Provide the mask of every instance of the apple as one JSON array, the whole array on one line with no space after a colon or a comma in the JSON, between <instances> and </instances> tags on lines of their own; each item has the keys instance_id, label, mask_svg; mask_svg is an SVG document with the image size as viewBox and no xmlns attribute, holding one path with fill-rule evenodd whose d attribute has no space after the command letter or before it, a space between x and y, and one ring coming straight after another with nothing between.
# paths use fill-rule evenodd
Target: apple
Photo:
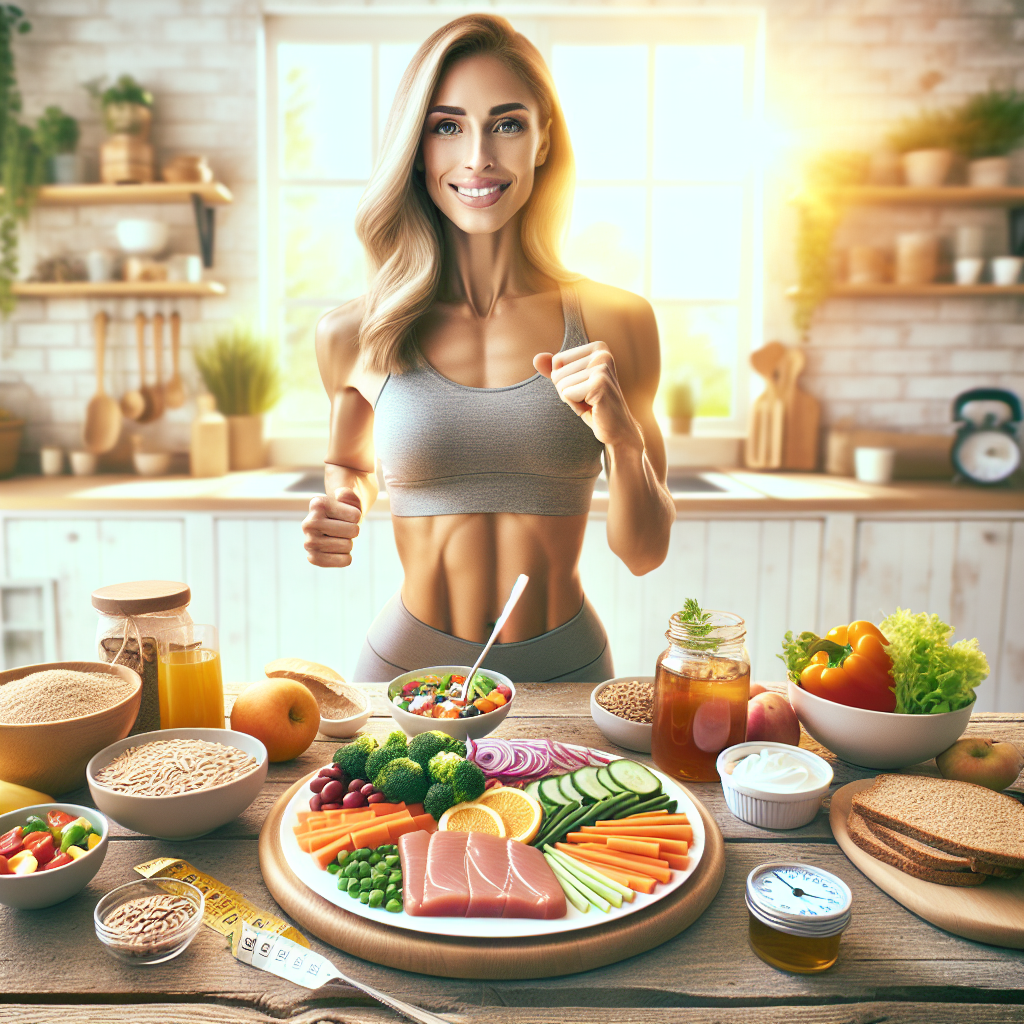
<instances>
[{"instance_id":1,"label":"apple","mask_svg":"<svg viewBox=\"0 0 1024 1024\"><path fill-rule=\"evenodd\" d=\"M756 695L749 700L747 717L746 740L776 742L798 746L800 738L800 726L796 714L788 701L782 694L766 691Z\"/></svg>"},{"instance_id":2,"label":"apple","mask_svg":"<svg viewBox=\"0 0 1024 1024\"><path fill-rule=\"evenodd\" d=\"M232 729L254 736L267 747L269 762L285 761L297 757L307 749L316 737L320 724L319 707L311 692L301 683L287 678L274 678L249 685L237 698L232 709L230 720Z\"/></svg>"},{"instance_id":3,"label":"apple","mask_svg":"<svg viewBox=\"0 0 1024 1024\"><path fill-rule=\"evenodd\" d=\"M997 791L1003 791L1017 779L1024 767L1024 757L1014 744L986 738L970 737L961 739L936 757L937 768L944 778L973 783Z\"/></svg>"},{"instance_id":4,"label":"apple","mask_svg":"<svg viewBox=\"0 0 1024 1024\"><path fill-rule=\"evenodd\" d=\"M716 753L727 747L731 723L731 704L725 697L718 697L704 702L697 708L692 721L692 734L695 745L702 751Z\"/></svg>"},{"instance_id":5,"label":"apple","mask_svg":"<svg viewBox=\"0 0 1024 1024\"><path fill-rule=\"evenodd\" d=\"M750 683L749 688L749 695L748 700L763 693L769 692L765 686L759 683Z\"/></svg>"}]
</instances>

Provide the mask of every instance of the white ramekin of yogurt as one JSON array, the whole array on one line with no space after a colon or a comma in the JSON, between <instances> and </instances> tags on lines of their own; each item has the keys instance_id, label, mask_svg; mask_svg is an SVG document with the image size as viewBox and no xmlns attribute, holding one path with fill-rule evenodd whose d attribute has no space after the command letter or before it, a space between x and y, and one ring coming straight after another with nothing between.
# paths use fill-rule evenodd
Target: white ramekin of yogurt
<instances>
[{"instance_id":1,"label":"white ramekin of yogurt","mask_svg":"<svg viewBox=\"0 0 1024 1024\"><path fill-rule=\"evenodd\" d=\"M749 824L768 829L793 829L808 824L815 816L833 780L833 771L828 762L812 752L788 744L760 741L751 741L728 747L719 754L716 765L720 777L726 802L733 814Z\"/></svg>"}]
</instances>

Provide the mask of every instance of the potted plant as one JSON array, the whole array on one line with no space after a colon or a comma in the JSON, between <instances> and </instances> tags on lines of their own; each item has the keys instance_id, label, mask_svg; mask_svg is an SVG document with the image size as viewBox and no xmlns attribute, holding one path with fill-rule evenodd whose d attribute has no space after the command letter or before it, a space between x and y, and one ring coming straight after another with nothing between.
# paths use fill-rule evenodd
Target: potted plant
<instances>
[{"instance_id":1,"label":"potted plant","mask_svg":"<svg viewBox=\"0 0 1024 1024\"><path fill-rule=\"evenodd\" d=\"M281 395L282 379L275 346L255 333L250 327L236 323L233 327L217 334L212 341L194 352L194 360L205 385L216 401L217 409L228 419L230 470L243 470L259 468L265 464L265 448L263 438L263 415L275 405Z\"/></svg>"},{"instance_id":2,"label":"potted plant","mask_svg":"<svg viewBox=\"0 0 1024 1024\"><path fill-rule=\"evenodd\" d=\"M111 86L102 89L102 78L86 83L86 88L101 106L105 125L110 136L100 148L100 177L105 184L153 182L153 149L148 141L151 123L153 95L126 73Z\"/></svg>"},{"instance_id":3,"label":"potted plant","mask_svg":"<svg viewBox=\"0 0 1024 1024\"><path fill-rule=\"evenodd\" d=\"M949 110L926 110L913 117L904 119L888 136L887 141L892 148L900 153L905 182L908 186L920 188L938 187L944 185L951 169L955 153L959 146L961 122L957 112Z\"/></svg>"},{"instance_id":4,"label":"potted plant","mask_svg":"<svg viewBox=\"0 0 1024 1024\"><path fill-rule=\"evenodd\" d=\"M103 90L99 95L106 128L110 135L120 134L139 135L144 141L148 140L151 123L153 99L152 93L139 84L131 75L124 74L111 86Z\"/></svg>"},{"instance_id":5,"label":"potted plant","mask_svg":"<svg viewBox=\"0 0 1024 1024\"><path fill-rule=\"evenodd\" d=\"M79 125L75 118L66 114L57 106L50 105L36 123L35 140L47 162L49 182L60 184L74 184L81 181L81 169L79 156L76 151L79 139Z\"/></svg>"},{"instance_id":6,"label":"potted plant","mask_svg":"<svg viewBox=\"0 0 1024 1024\"><path fill-rule=\"evenodd\" d=\"M961 124L961 149L968 162L968 182L972 187L989 188L1005 187L1008 182L1010 165L1008 154L1024 141L1024 94L1015 90L991 90L969 98L958 111Z\"/></svg>"},{"instance_id":7,"label":"potted plant","mask_svg":"<svg viewBox=\"0 0 1024 1024\"><path fill-rule=\"evenodd\" d=\"M687 378L674 380L669 383L664 395L664 407L669 419L671 433L686 435L691 433L692 420L696 410L696 402L695 389L691 380Z\"/></svg>"}]
</instances>

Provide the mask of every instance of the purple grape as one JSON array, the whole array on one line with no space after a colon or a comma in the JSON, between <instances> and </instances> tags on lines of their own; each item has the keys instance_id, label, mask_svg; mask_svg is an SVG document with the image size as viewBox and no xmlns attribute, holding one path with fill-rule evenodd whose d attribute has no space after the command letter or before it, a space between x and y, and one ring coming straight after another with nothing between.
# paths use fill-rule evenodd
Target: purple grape
<instances>
[{"instance_id":1,"label":"purple grape","mask_svg":"<svg viewBox=\"0 0 1024 1024\"><path fill-rule=\"evenodd\" d=\"M358 779L354 779L348 784L347 790L349 793L353 793L361 791L362 787L367 784L366 780Z\"/></svg>"},{"instance_id":2,"label":"purple grape","mask_svg":"<svg viewBox=\"0 0 1024 1024\"><path fill-rule=\"evenodd\" d=\"M324 803L335 803L340 801L344 795L345 791L342 783L336 780L329 780L323 788L321 792L321 797Z\"/></svg>"},{"instance_id":3,"label":"purple grape","mask_svg":"<svg viewBox=\"0 0 1024 1024\"><path fill-rule=\"evenodd\" d=\"M373 792L366 797L368 804L372 804L386 801L386 797L384 793L380 792Z\"/></svg>"},{"instance_id":4,"label":"purple grape","mask_svg":"<svg viewBox=\"0 0 1024 1024\"><path fill-rule=\"evenodd\" d=\"M345 774L338 766L332 765L328 765L321 769L319 774L322 776L340 781L345 778Z\"/></svg>"},{"instance_id":5,"label":"purple grape","mask_svg":"<svg viewBox=\"0 0 1024 1024\"><path fill-rule=\"evenodd\" d=\"M324 788L331 780L321 776L319 776L310 781L309 785L312 792L315 793L321 793Z\"/></svg>"},{"instance_id":6,"label":"purple grape","mask_svg":"<svg viewBox=\"0 0 1024 1024\"><path fill-rule=\"evenodd\" d=\"M336 802L334 803L325 803L321 805L321 810L324 811L338 810L342 808L342 804Z\"/></svg>"},{"instance_id":7,"label":"purple grape","mask_svg":"<svg viewBox=\"0 0 1024 1024\"><path fill-rule=\"evenodd\" d=\"M319 812L322 807L322 801L319 794L315 794L310 798L309 805L311 812Z\"/></svg>"},{"instance_id":8,"label":"purple grape","mask_svg":"<svg viewBox=\"0 0 1024 1024\"><path fill-rule=\"evenodd\" d=\"M376 791L372 783L367 783L360 788L359 792L364 796L368 797Z\"/></svg>"},{"instance_id":9,"label":"purple grape","mask_svg":"<svg viewBox=\"0 0 1024 1024\"><path fill-rule=\"evenodd\" d=\"M350 792L343 797L342 804L344 808L354 808L366 805L366 799L360 792Z\"/></svg>"}]
</instances>

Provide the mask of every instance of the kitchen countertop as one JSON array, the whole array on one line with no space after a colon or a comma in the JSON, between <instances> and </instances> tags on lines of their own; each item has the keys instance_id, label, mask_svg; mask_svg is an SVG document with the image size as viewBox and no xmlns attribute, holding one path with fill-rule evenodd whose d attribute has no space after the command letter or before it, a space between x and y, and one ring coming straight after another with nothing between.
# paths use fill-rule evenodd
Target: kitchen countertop
<instances>
[{"instance_id":1,"label":"kitchen countertop","mask_svg":"<svg viewBox=\"0 0 1024 1024\"><path fill-rule=\"evenodd\" d=\"M961 939L926 923L878 889L852 865L835 843L824 808L807 827L778 833L747 825L728 812L718 783L700 783L689 786L718 822L725 840L726 872L720 892L699 920L678 936L640 956L582 974L523 981L462 981L389 969L344 954L314 939L311 946L353 977L459 1024L712 1024L812 1024L823 1021L897 1021L908 1024L999 1024L1020 1021L1024 996L1024 960L1020 952ZM201 839L178 844L144 837L112 823L109 850L98 875L82 893L55 907L34 912L0 908L0 1020L14 1024L160 1024L169 1020L186 1024L399 1024L400 1017L337 981L314 993L233 960L222 936L204 927L179 959L139 969L114 960L95 939L91 912L101 894L135 877L133 866L159 856L183 857L270 912L283 915L264 885L256 849L260 829L273 804L293 783L329 760L340 742L321 737L298 759L272 765L260 796L238 818ZM819 975L785 974L763 963L749 950L743 891L747 873L757 864L777 859L806 859L838 874L853 890L854 912L835 967ZM589 716L589 684L521 684L516 707L495 734L507 738L556 738L612 751L651 764L649 756L618 749L603 737ZM968 733L1018 740L1024 718L1018 714L974 714ZM842 763L804 734L800 743L825 756L835 769L834 788L875 773ZM370 685L374 712L365 730L381 740L392 727L381 685ZM64 796L64 800L91 805L88 789ZM241 687L228 685L224 696L228 708ZM905 771L936 775L931 762Z\"/></svg>"},{"instance_id":2,"label":"kitchen countertop","mask_svg":"<svg viewBox=\"0 0 1024 1024\"><path fill-rule=\"evenodd\" d=\"M674 494L677 510L682 517L721 514L787 514L825 512L870 513L898 512L1024 512L1024 488L984 488L938 481L899 481L887 486L866 485L851 478L807 473L678 470L690 477L699 476L723 490ZM48 477L25 475L0 482L0 511L151 512L202 512L239 513L256 512L305 513L311 493L288 492L286 488L311 471L274 468L203 479L181 476L147 479L132 475L104 475L82 478L70 476ZM607 493L596 491L591 510L599 515L607 511ZM388 496L382 493L370 514L374 516L388 515Z\"/></svg>"}]
</instances>

